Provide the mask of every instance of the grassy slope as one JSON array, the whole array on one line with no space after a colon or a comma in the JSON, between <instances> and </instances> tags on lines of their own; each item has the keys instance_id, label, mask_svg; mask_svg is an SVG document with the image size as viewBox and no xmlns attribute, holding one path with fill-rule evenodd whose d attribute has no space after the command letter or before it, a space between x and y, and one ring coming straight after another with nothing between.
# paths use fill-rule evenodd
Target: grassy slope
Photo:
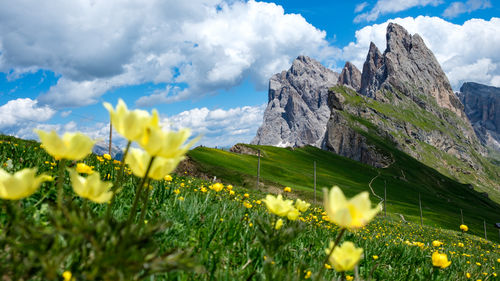
<instances>
[{"instance_id":1,"label":"grassy slope","mask_svg":"<svg viewBox=\"0 0 500 281\"><path fill-rule=\"evenodd\" d=\"M487 221L488 237L498 238L498 230L493 227L491 223L500 221L500 205L484 197L478 193L430 168L401 152L392 150L397 162L387 169L379 169L312 147L298 148L294 150L269 146L259 146L247 145L252 148L261 150L263 156L261 160L261 178L266 186L289 186L301 196L313 200L313 161L317 162L317 178L318 200L321 200L321 189L335 185L341 186L348 196L352 196L361 191L370 191L368 184L380 171L381 175L371 184L376 194L383 197L385 181L387 185L388 212L392 214L401 213L407 220L419 222L418 194L421 194L423 208L424 224L451 229L456 229L460 222L460 209L463 210L465 223L471 226L471 234L483 235L483 218ZM245 155L203 147L199 147L189 152L189 156L196 162L200 171L212 175L226 182L249 188L255 188L256 178L257 156ZM376 198L371 194L372 201L376 202Z\"/></svg>"}]
</instances>

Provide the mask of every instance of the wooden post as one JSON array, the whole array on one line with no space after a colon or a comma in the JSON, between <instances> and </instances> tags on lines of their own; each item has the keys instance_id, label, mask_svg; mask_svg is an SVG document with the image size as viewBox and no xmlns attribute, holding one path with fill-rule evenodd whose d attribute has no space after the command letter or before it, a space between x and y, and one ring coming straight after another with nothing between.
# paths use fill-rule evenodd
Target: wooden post
<instances>
[{"instance_id":1,"label":"wooden post","mask_svg":"<svg viewBox=\"0 0 500 281\"><path fill-rule=\"evenodd\" d=\"M384 181L384 216L387 216L386 201L387 203L386 190L386 181Z\"/></svg>"},{"instance_id":2,"label":"wooden post","mask_svg":"<svg viewBox=\"0 0 500 281\"><path fill-rule=\"evenodd\" d=\"M485 239L487 239L486 224L485 220L483 220L484 230Z\"/></svg>"},{"instance_id":3,"label":"wooden post","mask_svg":"<svg viewBox=\"0 0 500 281\"><path fill-rule=\"evenodd\" d=\"M462 209L460 209L461 217L461 223L463 226L464 222L463 217L463 213Z\"/></svg>"},{"instance_id":4,"label":"wooden post","mask_svg":"<svg viewBox=\"0 0 500 281\"><path fill-rule=\"evenodd\" d=\"M256 188L258 189L259 188L260 172L260 148L258 151L258 160L257 175L257 184Z\"/></svg>"},{"instance_id":5,"label":"wooden post","mask_svg":"<svg viewBox=\"0 0 500 281\"><path fill-rule=\"evenodd\" d=\"M109 155L113 155L111 154L112 148L112 124L110 120L110 126L109 141Z\"/></svg>"},{"instance_id":6,"label":"wooden post","mask_svg":"<svg viewBox=\"0 0 500 281\"><path fill-rule=\"evenodd\" d=\"M423 227L423 220L422 209L421 200L421 196L419 192L419 199L420 215L421 223L421 227Z\"/></svg>"},{"instance_id":7,"label":"wooden post","mask_svg":"<svg viewBox=\"0 0 500 281\"><path fill-rule=\"evenodd\" d=\"M316 161L314 161L314 204L316 204Z\"/></svg>"}]
</instances>

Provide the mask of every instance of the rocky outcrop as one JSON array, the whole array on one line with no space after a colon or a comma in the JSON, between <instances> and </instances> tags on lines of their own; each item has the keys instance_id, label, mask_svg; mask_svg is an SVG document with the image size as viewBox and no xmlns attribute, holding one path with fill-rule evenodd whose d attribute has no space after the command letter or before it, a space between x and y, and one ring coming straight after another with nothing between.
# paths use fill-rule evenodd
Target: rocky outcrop
<instances>
[{"instance_id":1,"label":"rocky outcrop","mask_svg":"<svg viewBox=\"0 0 500 281\"><path fill-rule=\"evenodd\" d=\"M500 152L500 88L480 84L471 82L468 82L463 84L458 95L462 103L463 103L465 112L472 124L476 134L482 143Z\"/></svg>"},{"instance_id":2,"label":"rocky outcrop","mask_svg":"<svg viewBox=\"0 0 500 281\"><path fill-rule=\"evenodd\" d=\"M371 42L366 60L363 66L363 70L361 78L361 87L359 92L364 95L369 97L374 98L376 92L380 87L380 83L384 81L385 77L383 77L384 73L383 63L383 59L382 55L376 46L373 42Z\"/></svg>"},{"instance_id":3,"label":"rocky outcrop","mask_svg":"<svg viewBox=\"0 0 500 281\"><path fill-rule=\"evenodd\" d=\"M346 62L344 67L339 77L338 84L341 85L345 85L350 87L357 91L361 90L361 73L356 66L349 62Z\"/></svg>"},{"instance_id":4,"label":"rocky outcrop","mask_svg":"<svg viewBox=\"0 0 500 281\"><path fill-rule=\"evenodd\" d=\"M264 114L264 121L251 144L272 145L282 147L312 145L318 147L323 143L326 127L330 114L330 110L327 103L328 89L337 84L338 74L323 66L319 62L304 56L299 56L293 63L290 69L272 76L269 83L268 105Z\"/></svg>"}]
</instances>

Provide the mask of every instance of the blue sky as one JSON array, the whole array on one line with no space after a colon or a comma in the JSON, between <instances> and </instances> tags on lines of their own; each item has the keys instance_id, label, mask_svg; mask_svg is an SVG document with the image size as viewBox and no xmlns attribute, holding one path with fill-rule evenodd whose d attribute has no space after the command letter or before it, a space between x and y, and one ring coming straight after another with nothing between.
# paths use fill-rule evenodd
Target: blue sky
<instances>
[{"instance_id":1,"label":"blue sky","mask_svg":"<svg viewBox=\"0 0 500 281\"><path fill-rule=\"evenodd\" d=\"M370 42L374 41L382 52L385 48L385 27L389 21L395 21L414 33L419 33L437 57L455 90L466 80L500 87L500 6L492 0L471 0L449 1L440 0L306 1L248 1L230 0L152 1L132 0L125 5L118 1L75 0L62 3L54 0L44 1L7 0L0 11L0 132L25 138L35 138L33 128L59 131L82 131L97 139L105 139L109 132L108 114L101 105L105 101L115 104L120 97L132 108L159 109L164 125L171 128L190 127L194 134L204 135L199 143L211 146L229 146L237 142L250 142L261 123L267 100L267 83L272 74L288 69L295 56L306 55L339 72L347 59L361 68Z\"/></svg>"}]
</instances>

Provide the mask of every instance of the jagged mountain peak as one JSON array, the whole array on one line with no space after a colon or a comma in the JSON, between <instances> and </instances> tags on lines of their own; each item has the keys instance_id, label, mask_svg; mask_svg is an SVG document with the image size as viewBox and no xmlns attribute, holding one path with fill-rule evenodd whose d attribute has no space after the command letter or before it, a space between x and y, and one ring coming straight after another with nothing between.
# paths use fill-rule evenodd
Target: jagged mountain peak
<instances>
[{"instance_id":1,"label":"jagged mountain peak","mask_svg":"<svg viewBox=\"0 0 500 281\"><path fill-rule=\"evenodd\" d=\"M350 87L357 91L359 91L361 87L361 73L356 66L348 61L349 62L346 62L344 67L339 77L338 84L343 85L349 86Z\"/></svg>"}]
</instances>

